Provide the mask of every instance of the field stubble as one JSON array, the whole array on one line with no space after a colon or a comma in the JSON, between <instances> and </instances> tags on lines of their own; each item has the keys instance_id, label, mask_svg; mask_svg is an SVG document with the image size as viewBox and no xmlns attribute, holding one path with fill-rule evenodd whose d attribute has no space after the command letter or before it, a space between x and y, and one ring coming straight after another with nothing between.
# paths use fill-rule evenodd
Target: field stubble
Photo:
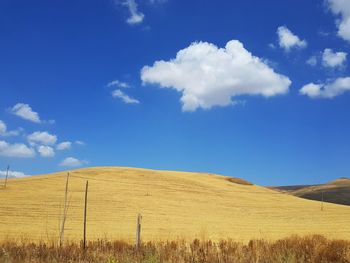
<instances>
[{"instance_id":1,"label":"field stubble","mask_svg":"<svg viewBox=\"0 0 350 263\"><path fill-rule=\"evenodd\" d=\"M70 172L68 199L69 205L64 236L67 241L78 242L82 239L85 183L89 179L89 187L87 217L87 240L100 239L134 241L137 215L142 213L142 240L146 242L151 241L161 241L181 239L190 241L196 238L211 240L232 239L243 242L255 239L275 240L294 235L320 234L333 239L350 239L350 207L332 204L324 204L324 211L320 209L320 202L302 199L248 183L242 180L211 174L151 170L115 167L100 167L75 170ZM7 188L0 190L0 236L10 238L25 237L33 241L43 240L50 241L58 239L64 199L66 172L9 180Z\"/></svg>"}]
</instances>

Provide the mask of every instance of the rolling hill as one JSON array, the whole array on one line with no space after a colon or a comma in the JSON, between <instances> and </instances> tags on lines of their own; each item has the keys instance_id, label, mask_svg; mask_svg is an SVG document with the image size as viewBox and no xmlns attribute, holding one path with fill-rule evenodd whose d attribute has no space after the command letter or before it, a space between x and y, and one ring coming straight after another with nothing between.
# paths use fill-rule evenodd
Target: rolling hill
<instances>
[{"instance_id":1,"label":"rolling hill","mask_svg":"<svg viewBox=\"0 0 350 263\"><path fill-rule=\"evenodd\" d=\"M339 179L329 182L325 184L315 185L291 186L270 187L273 189L288 193L296 196L312 200L316 200L321 201L323 196L323 201L337 204L350 205L350 179L346 178L339 178Z\"/></svg>"},{"instance_id":2,"label":"rolling hill","mask_svg":"<svg viewBox=\"0 0 350 263\"><path fill-rule=\"evenodd\" d=\"M263 238L271 240L295 234L323 234L330 238L350 239L350 207L326 203L322 212L320 208L320 202L303 199L251 184L243 180L212 174L163 171L118 167L99 167L70 171L69 190L69 206L65 234L66 240L81 240L83 231L84 196L86 180L89 180L87 220L87 238L91 240L101 238L126 240L132 242L135 236L136 220L138 213L142 213L142 237L144 241L153 240L208 238L215 240L227 238L243 241L247 241L253 238ZM6 189L0 188L0 238L26 238L32 240L57 241L65 188L66 171L54 174L35 176L18 179L10 179Z\"/></svg>"}]
</instances>

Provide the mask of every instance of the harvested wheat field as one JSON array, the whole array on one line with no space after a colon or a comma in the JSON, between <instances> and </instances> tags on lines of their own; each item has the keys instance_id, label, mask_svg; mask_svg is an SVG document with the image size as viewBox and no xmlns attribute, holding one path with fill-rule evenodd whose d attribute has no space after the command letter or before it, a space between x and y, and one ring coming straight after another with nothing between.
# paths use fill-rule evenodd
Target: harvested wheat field
<instances>
[{"instance_id":1,"label":"harvested wheat field","mask_svg":"<svg viewBox=\"0 0 350 263\"><path fill-rule=\"evenodd\" d=\"M87 240L94 240L102 238L123 240L132 242L135 236L136 220L138 213L142 214L142 241L156 241L182 239L191 241L195 238L217 240L230 238L245 242L252 239L274 240L292 235L322 234L331 239L350 239L350 207L336 204L325 203L321 212L321 202L303 199L251 184L242 180L211 174L164 171L116 167L99 167L70 171L68 194L69 205L65 230L65 241L78 241L82 239L83 229L84 200L86 179L89 180L87 219ZM5 240L22 238L34 241L54 241L58 240L60 219L63 209L65 186L67 171L59 173L9 180L6 189L0 188L0 237Z\"/></svg>"}]
</instances>

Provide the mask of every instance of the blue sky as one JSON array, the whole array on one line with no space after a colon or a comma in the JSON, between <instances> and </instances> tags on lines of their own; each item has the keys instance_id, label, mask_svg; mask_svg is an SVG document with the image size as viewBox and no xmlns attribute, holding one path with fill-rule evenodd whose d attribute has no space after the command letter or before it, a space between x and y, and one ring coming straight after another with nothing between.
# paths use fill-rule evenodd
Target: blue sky
<instances>
[{"instance_id":1,"label":"blue sky","mask_svg":"<svg viewBox=\"0 0 350 263\"><path fill-rule=\"evenodd\" d=\"M127 166L160 169L208 172L240 177L261 185L276 185L318 183L349 175L350 140L350 75L349 71L350 33L350 2L343 0L241 1L124 0L48 1L1 0L0 5L0 122L0 177L9 163L14 176L39 174L86 166Z\"/></svg>"}]
</instances>

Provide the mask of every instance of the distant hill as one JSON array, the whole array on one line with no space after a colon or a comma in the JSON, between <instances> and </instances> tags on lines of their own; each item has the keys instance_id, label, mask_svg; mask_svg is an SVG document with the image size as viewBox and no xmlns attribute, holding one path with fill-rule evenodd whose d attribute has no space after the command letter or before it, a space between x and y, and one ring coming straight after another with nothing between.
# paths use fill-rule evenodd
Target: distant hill
<instances>
[{"instance_id":1,"label":"distant hill","mask_svg":"<svg viewBox=\"0 0 350 263\"><path fill-rule=\"evenodd\" d=\"M324 184L316 185L306 185L286 186L270 187L270 189L279 190L279 191L288 193L299 197L308 199L321 201L323 196L324 202L328 202L338 204L346 205L350 205L350 179L343 177L338 179Z\"/></svg>"},{"instance_id":2,"label":"distant hill","mask_svg":"<svg viewBox=\"0 0 350 263\"><path fill-rule=\"evenodd\" d=\"M252 184L244 180L215 174L149 170L123 167L96 167L70 171L68 194L69 205L65 235L66 241L81 240L83 231L84 200L86 180L89 180L87 219L87 240L105 239L120 239L133 242L135 238L136 219L138 214L142 214L142 237L143 241L180 239L189 240L196 238L216 240L230 238L241 241L247 241L254 238L273 240L296 234L322 234L332 238L350 239L350 207L326 203L322 212L320 202L304 199ZM57 242L64 200L67 171L53 174L34 176L17 179L9 179L5 190L2 186L4 181L0 179L0 238L47 240Z\"/></svg>"}]
</instances>

